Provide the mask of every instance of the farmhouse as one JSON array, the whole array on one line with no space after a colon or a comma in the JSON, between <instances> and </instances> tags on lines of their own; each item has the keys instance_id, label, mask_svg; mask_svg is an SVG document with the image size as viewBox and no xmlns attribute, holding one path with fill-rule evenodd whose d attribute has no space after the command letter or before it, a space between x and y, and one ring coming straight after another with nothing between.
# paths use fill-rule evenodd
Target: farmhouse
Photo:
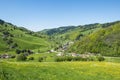
<instances>
[{"instance_id":1,"label":"farmhouse","mask_svg":"<svg viewBox=\"0 0 120 80\"><path fill-rule=\"evenodd\" d=\"M0 57L1 58L6 59L12 57L10 55L6 54L2 54Z\"/></svg>"},{"instance_id":2,"label":"farmhouse","mask_svg":"<svg viewBox=\"0 0 120 80\"><path fill-rule=\"evenodd\" d=\"M63 56L64 54L62 52L58 52L57 56Z\"/></svg>"}]
</instances>

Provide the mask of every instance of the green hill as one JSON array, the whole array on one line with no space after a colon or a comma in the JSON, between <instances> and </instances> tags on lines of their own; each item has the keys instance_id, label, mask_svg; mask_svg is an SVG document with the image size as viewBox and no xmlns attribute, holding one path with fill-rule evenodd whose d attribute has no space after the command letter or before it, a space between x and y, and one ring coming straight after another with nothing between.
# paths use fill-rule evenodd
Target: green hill
<instances>
[{"instance_id":1,"label":"green hill","mask_svg":"<svg viewBox=\"0 0 120 80\"><path fill-rule=\"evenodd\" d=\"M36 33L26 29L22 27L18 27L10 23L6 22L2 20L0 20L0 44L1 42L0 47L0 52L4 52L13 51L17 49L28 49L35 50L33 49L48 50L46 49L50 48L50 42L48 42L48 40L46 36L39 34Z\"/></svg>"},{"instance_id":2,"label":"green hill","mask_svg":"<svg viewBox=\"0 0 120 80\"><path fill-rule=\"evenodd\" d=\"M101 29L102 28L106 28L110 26L115 24L116 23L117 23L117 21L115 22L106 23L102 24L98 23L83 25L75 26L67 26L56 28L50 29L46 29L42 31L36 32L39 34L40 33L41 34L45 34L49 36L49 40L54 42L55 43L54 47L58 47L58 48L63 45L67 43L72 41L73 42L79 41L80 40L86 36L91 34L92 33L97 31Z\"/></svg>"},{"instance_id":3,"label":"green hill","mask_svg":"<svg viewBox=\"0 0 120 80\"><path fill-rule=\"evenodd\" d=\"M80 26L82 25L76 26L68 26L56 28L50 29L46 29L42 31L36 32L42 34L47 34L49 36L49 40L54 42L56 47L58 47L67 43L68 42L72 42L70 41L75 42L78 40L79 40L85 36L92 33L93 32L100 29L101 28L101 24L97 23L93 24L86 25Z\"/></svg>"},{"instance_id":4,"label":"green hill","mask_svg":"<svg viewBox=\"0 0 120 80\"><path fill-rule=\"evenodd\" d=\"M82 54L86 52L97 53L95 54L99 53L106 56L120 56L120 21L118 21L116 22L104 24L103 25L101 29L97 31L93 32L93 33L86 36L79 41L75 42L75 44L70 47L68 51L71 52L81 53Z\"/></svg>"},{"instance_id":5,"label":"green hill","mask_svg":"<svg viewBox=\"0 0 120 80\"><path fill-rule=\"evenodd\" d=\"M85 25L82 26L80 25L78 26L68 26L56 28L50 29L46 29L42 31L37 32L39 33L46 34L49 36L52 36L53 38L53 35L55 39L56 37L59 38L66 40L76 40L76 38L82 34L84 35L87 34L91 33L95 28L99 28L101 24L97 23L93 24Z\"/></svg>"}]
</instances>

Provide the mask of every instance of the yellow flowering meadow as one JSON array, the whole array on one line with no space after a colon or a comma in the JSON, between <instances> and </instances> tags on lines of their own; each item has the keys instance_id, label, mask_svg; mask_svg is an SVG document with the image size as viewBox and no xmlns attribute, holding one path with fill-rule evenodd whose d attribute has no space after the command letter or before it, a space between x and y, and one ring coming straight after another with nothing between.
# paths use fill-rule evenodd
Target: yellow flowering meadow
<instances>
[{"instance_id":1,"label":"yellow flowering meadow","mask_svg":"<svg viewBox=\"0 0 120 80\"><path fill-rule=\"evenodd\" d=\"M38 62L2 62L0 65L1 66L0 70L1 80L120 80L120 63L104 62L40 62L42 63Z\"/></svg>"}]
</instances>

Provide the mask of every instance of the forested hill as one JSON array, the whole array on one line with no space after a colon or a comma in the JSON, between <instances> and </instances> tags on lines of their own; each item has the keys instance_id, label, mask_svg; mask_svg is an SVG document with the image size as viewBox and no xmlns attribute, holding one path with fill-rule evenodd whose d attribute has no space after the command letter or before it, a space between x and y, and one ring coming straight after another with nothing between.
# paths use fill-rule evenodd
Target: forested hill
<instances>
[{"instance_id":1,"label":"forested hill","mask_svg":"<svg viewBox=\"0 0 120 80\"><path fill-rule=\"evenodd\" d=\"M49 49L50 43L50 41L48 44L48 41L46 37L46 36L39 34L38 34L23 27L17 27L17 26L10 23L6 22L2 20L0 20L0 52L4 52L13 51L17 49L37 49L41 48L42 49L48 47Z\"/></svg>"},{"instance_id":2,"label":"forested hill","mask_svg":"<svg viewBox=\"0 0 120 80\"><path fill-rule=\"evenodd\" d=\"M40 33L46 34L51 36L52 35L64 34L64 33L72 31L79 29L90 29L98 27L109 27L109 26L119 22L120 21L116 21L114 22L106 23L102 24L98 23L83 25L73 26L65 26L51 29L45 29L41 31L37 31Z\"/></svg>"},{"instance_id":3,"label":"forested hill","mask_svg":"<svg viewBox=\"0 0 120 80\"><path fill-rule=\"evenodd\" d=\"M49 35L62 34L68 31L72 30L76 28L75 26L64 26L66 27L62 27L50 29L46 29L42 31L39 32Z\"/></svg>"},{"instance_id":4,"label":"forested hill","mask_svg":"<svg viewBox=\"0 0 120 80\"><path fill-rule=\"evenodd\" d=\"M76 42L75 43L75 44L70 47L68 51L71 52L81 53L82 54L86 52L97 53L95 54L99 53L103 55L110 56L120 56L120 21L118 21L111 23L103 24L102 28L97 31L90 34L86 36L80 40Z\"/></svg>"},{"instance_id":5,"label":"forested hill","mask_svg":"<svg viewBox=\"0 0 120 80\"><path fill-rule=\"evenodd\" d=\"M119 21L115 21L115 22L106 23L102 24L98 23L83 25L75 26L68 26L56 28L50 29L46 29L42 31L37 32L37 33L44 34L48 35L51 39L52 41L53 39L56 43L60 43L60 44L66 41L74 41L79 40L86 36L87 35L88 35L102 28L104 28L108 27L117 23L119 23Z\"/></svg>"}]
</instances>

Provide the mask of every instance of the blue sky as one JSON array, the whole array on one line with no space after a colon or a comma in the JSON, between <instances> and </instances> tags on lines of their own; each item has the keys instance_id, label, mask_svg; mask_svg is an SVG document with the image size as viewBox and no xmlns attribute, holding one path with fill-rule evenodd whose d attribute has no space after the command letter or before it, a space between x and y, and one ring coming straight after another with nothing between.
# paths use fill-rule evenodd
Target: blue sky
<instances>
[{"instance_id":1,"label":"blue sky","mask_svg":"<svg viewBox=\"0 0 120 80\"><path fill-rule=\"evenodd\" d=\"M101 23L110 22L118 20L120 20L120 0L0 0L0 19L2 19L8 22L10 22L18 26L22 26L34 31L37 31L45 29L53 28L62 26L75 25L81 25L93 23Z\"/></svg>"}]
</instances>

